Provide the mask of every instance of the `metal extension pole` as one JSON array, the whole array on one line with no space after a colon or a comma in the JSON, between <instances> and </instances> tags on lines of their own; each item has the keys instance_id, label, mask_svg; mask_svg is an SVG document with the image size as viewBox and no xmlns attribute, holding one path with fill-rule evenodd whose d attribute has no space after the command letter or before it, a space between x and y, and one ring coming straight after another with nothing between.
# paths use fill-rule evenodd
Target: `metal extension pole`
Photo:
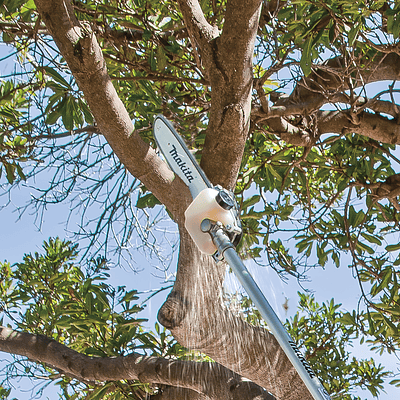
<instances>
[{"instance_id":1,"label":"metal extension pole","mask_svg":"<svg viewBox=\"0 0 400 400\"><path fill-rule=\"evenodd\" d=\"M208 232L212 237L215 245L220 253L228 263L264 319L280 345L303 381L315 400L332 400L329 395L288 333L259 287L252 277L233 246L228 237L220 225L215 225L209 220L205 219L201 225L202 232Z\"/></svg>"}]
</instances>

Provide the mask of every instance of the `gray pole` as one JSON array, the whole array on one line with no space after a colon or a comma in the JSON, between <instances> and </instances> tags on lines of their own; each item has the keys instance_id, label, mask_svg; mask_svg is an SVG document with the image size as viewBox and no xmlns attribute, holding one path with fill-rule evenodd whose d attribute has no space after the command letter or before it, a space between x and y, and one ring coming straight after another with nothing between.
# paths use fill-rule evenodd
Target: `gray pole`
<instances>
[{"instance_id":1,"label":"gray pole","mask_svg":"<svg viewBox=\"0 0 400 400\"><path fill-rule=\"evenodd\" d=\"M205 219L201 225L202 232L209 232L219 252L229 264L240 282L254 303L282 348L315 400L331 400L329 395L290 336L258 286L254 280L238 255L233 245L224 231L219 225L212 224L210 220Z\"/></svg>"}]
</instances>

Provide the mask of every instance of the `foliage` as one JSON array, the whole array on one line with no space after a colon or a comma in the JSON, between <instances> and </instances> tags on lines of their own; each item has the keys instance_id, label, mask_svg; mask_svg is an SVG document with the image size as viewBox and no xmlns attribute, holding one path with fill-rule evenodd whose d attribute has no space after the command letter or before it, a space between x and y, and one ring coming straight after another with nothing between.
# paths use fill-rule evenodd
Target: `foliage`
<instances>
[{"instance_id":1,"label":"foliage","mask_svg":"<svg viewBox=\"0 0 400 400\"><path fill-rule=\"evenodd\" d=\"M8 183L12 184L16 178L16 174L21 179L25 180L26 178L22 170L21 163L28 160L31 152L27 138L20 134L29 130L29 123L24 123L24 110L28 105L25 96L26 89L15 84L11 81L7 81L0 86L0 123L3 129L0 139L0 160L2 165L0 167L0 178L3 170L5 170ZM15 133L15 127L18 127L17 133Z\"/></svg>"},{"instance_id":2,"label":"foliage","mask_svg":"<svg viewBox=\"0 0 400 400\"><path fill-rule=\"evenodd\" d=\"M303 351L306 359L314 371L324 384L333 399L360 400L354 393L358 388L366 389L374 396L378 396L383 388L383 383L386 377L391 375L382 365L377 363L373 358L367 359L358 359L351 355L351 348L358 336L357 329L353 326L349 327L342 323L348 314L341 309L341 304L335 304L334 300L318 304L312 295L299 293L299 301L298 310L295 315L286 321L286 327L299 348ZM242 314L246 321L257 326L263 326L268 329L251 300L245 296L234 296L231 300Z\"/></svg>"},{"instance_id":3,"label":"foliage","mask_svg":"<svg viewBox=\"0 0 400 400\"><path fill-rule=\"evenodd\" d=\"M299 311L287 324L289 331L298 345L306 349L305 354L306 358L324 382L328 382L327 388L330 393L335 393L336 398L345 399L361 399L351 394L358 388L368 389L374 397L382 391L384 379L391 373L385 371L385 367L377 363L373 358L358 360L352 356L349 348L356 337L355 327L347 327L343 324L344 312L340 310L340 304L335 304L333 300L319 305L313 297L300 294Z\"/></svg>"},{"instance_id":4,"label":"foliage","mask_svg":"<svg viewBox=\"0 0 400 400\"><path fill-rule=\"evenodd\" d=\"M357 54L362 53L373 57L376 53L372 44L377 35L377 12L392 2L378 1L355 1L351 2L340 0L330 0L322 2L314 0L301 1L291 1L289 6L281 10L278 19L281 24L278 29L283 33L280 37L281 46L285 48L292 46L303 49L300 64L305 76L311 73L313 61L321 57L322 52L328 50L334 52L344 47ZM387 21L386 33L392 35L391 41L399 38L399 30L395 23L399 9L394 3L392 9L389 5L382 13L382 19Z\"/></svg>"},{"instance_id":5,"label":"foliage","mask_svg":"<svg viewBox=\"0 0 400 400\"><path fill-rule=\"evenodd\" d=\"M46 35L38 42L32 34L37 17L34 1L5 1L1 3L2 32L5 56L2 62L17 59L14 69L6 68L0 89L1 107L0 161L5 172L3 176L3 193L7 194L9 188L7 184L17 184L25 179L33 192L30 205L20 204L20 213L33 206L35 210L37 226L41 226L46 205L72 200L71 211L81 216L77 238L86 239L88 257L107 256L112 252L120 255L122 248L133 248L130 241L133 231L144 236L140 248L167 264L170 258L159 253L152 230L153 225L164 219L162 212L156 213L154 219L136 209L135 204L143 202L137 180L129 176L102 136L98 135L95 121L68 68L51 40ZM108 66L120 94L129 106L129 111L144 139L151 140L151 122L155 114L164 111L156 104L161 104L147 78L130 80L133 67L116 61L124 54L122 60L128 62L132 50L126 49L115 55L110 52L115 49L115 44L110 37L111 42L105 41ZM100 31L119 22L131 29L137 18L143 18L146 30L133 58L151 58L159 42L158 35L151 33L154 28L153 17L146 6L146 2L141 2L141 10L137 10L134 4L121 11L125 17L118 16L119 9L117 4L103 5L96 3L76 3L78 15L95 24ZM163 91L168 99L172 97L178 99L191 91L191 79L180 81L178 76L178 83L170 82L166 87L162 81L157 90ZM164 45L180 59L186 59L184 47L177 44L175 39L171 37L171 45ZM51 185L31 184L43 171L50 172L54 178ZM135 260L126 251L118 260L122 263L127 262L132 266ZM82 193L86 193L85 205L82 202ZM121 225L120 220L127 220L128 224ZM150 114L146 114L152 107L156 109ZM178 104L173 102L172 106L178 109ZM136 17L129 18L130 13Z\"/></svg>"},{"instance_id":6,"label":"foliage","mask_svg":"<svg viewBox=\"0 0 400 400\"><path fill-rule=\"evenodd\" d=\"M4 400L8 399L9 394L10 396L11 389L6 389L2 386L0 386L0 399Z\"/></svg>"},{"instance_id":7,"label":"foliage","mask_svg":"<svg viewBox=\"0 0 400 400\"><path fill-rule=\"evenodd\" d=\"M140 296L136 290L128 290L125 286L113 287L107 283L108 269L105 260L100 259L90 262L84 270L75 262L78 252L77 245L56 238L44 243L42 253L26 254L22 262L11 266L8 262L0 263L0 306L3 311L2 323L27 332L41 334L54 339L70 348L87 355L101 357L114 357L127 354L134 351L169 358L184 357L187 353L168 333L157 324L155 333L147 331L141 325L147 320L137 317L144 307L136 303ZM114 399L125 398L130 393L132 399L140 399L144 394L152 391L148 385L135 381L115 382L98 386L80 383L70 377L60 374L45 365L39 371L31 363L24 367L25 375L33 377L43 375L54 381L62 390L66 399L78 399L82 398L99 399L106 393L113 393ZM9 369L11 374L16 367L10 364ZM75 392L70 397L71 389ZM6 395L8 389L3 389Z\"/></svg>"},{"instance_id":8,"label":"foliage","mask_svg":"<svg viewBox=\"0 0 400 400\"><path fill-rule=\"evenodd\" d=\"M290 145L256 124L251 134L242 162L242 169L236 190L241 206L245 233L243 247L249 256L259 256L266 250L270 262L278 271L300 276L310 254L315 255L320 266L331 260L339 266L341 254L352 251L356 269L365 255L369 254L397 229L397 215L394 206L376 198L376 184L384 181L395 173L391 161L397 162L393 154L394 146L351 134L319 138L311 149ZM124 209L127 221L137 221L137 216L130 211L135 203L139 208L154 207L156 201L151 194L139 195L137 202L132 204L130 194L138 189L138 183L130 181L102 139L93 134L93 118L75 83L48 37L39 42L33 40L26 31L37 20L33 1L3 2L3 16L6 21L24 21L23 29L3 28L3 41L17 49L21 67L3 84L13 88L16 74L24 76L27 82L17 93L18 110L36 104L35 117L28 116L24 123L14 115L11 122L11 136L2 141L21 150L12 158L9 150L3 161L9 183L16 179L15 170L23 180L51 167L59 159L64 160L63 167L68 173L64 179L60 167L54 168L54 185L42 189L33 204L39 209L49 203L72 200L76 211L82 208L82 215L96 203L80 204L80 190L89 193L91 199L104 195L109 206L99 216L90 218L92 229L78 231L79 237L88 237L92 247L104 233L104 226L115 224L123 215L114 209ZM96 29L108 63L109 72L137 130L144 139L152 143L151 124L155 114L161 113L173 119L190 146L201 152L204 141L205 116L209 106L210 95L201 72L194 64L195 52L188 44L188 38L179 23L181 16L173 3L156 1L151 9L144 2L102 3L98 1L75 2L76 15L82 20L90 22ZM388 27L384 33L387 42L395 42L398 34L393 32L398 8L390 2L319 1L291 1L264 27L257 46L256 74L277 93L289 82L266 80L268 64L280 69L292 67L299 61L303 69L329 50L334 56L344 46L352 46L352 52L371 52L366 58L373 58L379 52L368 44L379 29L378 12L384 6L382 17ZM212 7L203 2L204 12L217 24L222 22L224 2ZM299 254L295 255L276 238L286 231L296 232L293 242ZM121 230L122 240L114 248L129 247L130 234L138 228L134 225ZM67 136L68 132L75 132L74 140L55 148L52 144L55 139ZM273 28L276 33L276 48L264 41ZM20 165L26 161L26 153L39 163L30 164L26 172ZM255 186L260 192L248 199L246 189ZM82 175L93 177L100 174L94 183L81 180ZM296 61L296 49L303 49L301 59ZM110 246L104 245L102 249L105 257ZM112 228L104 236L112 240ZM107 159L107 173L101 172ZM82 220L82 226L88 226L88 220Z\"/></svg>"},{"instance_id":9,"label":"foliage","mask_svg":"<svg viewBox=\"0 0 400 400\"><path fill-rule=\"evenodd\" d=\"M372 258L370 265L365 264L365 268L360 271L359 281L370 283L371 286L369 294L364 293L365 301L368 306L367 310L359 313L354 312L345 314L343 322L357 329L360 335L369 337L368 341L374 350L378 350L381 355L385 350L389 353L397 353L400 344L399 329L399 297L398 282L400 272L398 268L398 259L393 263L389 261L388 257L381 258ZM398 247L398 245L388 245L386 250L391 251ZM393 383L399 383L398 379L393 381Z\"/></svg>"}]
</instances>

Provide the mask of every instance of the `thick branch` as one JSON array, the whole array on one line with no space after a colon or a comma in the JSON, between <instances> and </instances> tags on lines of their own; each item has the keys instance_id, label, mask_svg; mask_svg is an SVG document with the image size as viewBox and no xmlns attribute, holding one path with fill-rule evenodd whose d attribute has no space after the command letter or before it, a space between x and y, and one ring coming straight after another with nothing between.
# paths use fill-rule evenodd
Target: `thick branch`
<instances>
[{"instance_id":1,"label":"thick branch","mask_svg":"<svg viewBox=\"0 0 400 400\"><path fill-rule=\"evenodd\" d=\"M178 0L179 6L183 15L186 26L199 44L209 42L215 38L219 33L218 29L208 23L201 8L200 4L198 0Z\"/></svg>"},{"instance_id":2,"label":"thick branch","mask_svg":"<svg viewBox=\"0 0 400 400\"><path fill-rule=\"evenodd\" d=\"M332 96L336 95L338 92L342 92L371 83L384 80L397 80L400 76L400 56L395 53L386 54L377 52L376 56L370 60L364 60L362 68L353 66L361 64L361 60L346 63L342 56L330 59L323 65L315 66L312 73L308 77L303 77L293 91L290 97L284 101L286 104L291 103L304 103L313 102L318 109L318 102L323 103ZM275 105L284 105L280 103ZM306 111L310 112L311 108Z\"/></svg>"},{"instance_id":3,"label":"thick branch","mask_svg":"<svg viewBox=\"0 0 400 400\"><path fill-rule=\"evenodd\" d=\"M73 11L70 0L36 0L37 9L55 41L61 53L67 62L92 111L99 129L105 137L124 166L150 190L154 193L159 200L175 215L181 214L184 208L176 200L175 193L179 192L189 197L189 192L179 179L174 179L174 175L155 153L152 148L141 139L138 133L134 132L131 120L122 102L119 98L108 74L102 52L94 35L87 26L82 26L76 18Z\"/></svg>"},{"instance_id":4,"label":"thick branch","mask_svg":"<svg viewBox=\"0 0 400 400\"><path fill-rule=\"evenodd\" d=\"M400 144L400 126L395 120L384 117L380 115L374 114L367 112L362 112L353 119L350 111L321 111L317 113L318 127L319 134L330 133L348 133L353 132L361 135L366 136L379 142L391 144Z\"/></svg>"},{"instance_id":5,"label":"thick branch","mask_svg":"<svg viewBox=\"0 0 400 400\"><path fill-rule=\"evenodd\" d=\"M270 114L266 114L259 108L253 110L253 115L257 123L265 121L269 128L283 140L292 145L306 147L312 145L321 134L330 133L336 133L341 134L354 133L366 136L379 142L390 144L400 144L400 126L398 122L397 106L392 103L387 101L370 100L372 101L362 102L363 106L367 106L385 113L393 113L396 119L390 119L381 115L363 111L355 113L350 110L336 111L318 111L313 120L316 126L311 126L306 130L290 123L284 117L270 117ZM284 109L280 109L282 115L287 115ZM318 132L315 138L310 132Z\"/></svg>"},{"instance_id":6,"label":"thick branch","mask_svg":"<svg viewBox=\"0 0 400 400\"><path fill-rule=\"evenodd\" d=\"M294 103L286 96L276 102L278 105L270 107L269 106L266 112L264 107L257 106L252 109L252 118L258 123L268 120L278 117L285 117L296 115L307 115L319 109L326 104L334 104L339 103L348 104L354 107L355 112L361 109L369 108L376 112L390 115L397 118L399 116L400 106L391 101L379 100L380 93L373 98L369 99L361 96L358 96L354 99L344 93L338 93L332 96L324 95L317 95L306 99L306 101Z\"/></svg>"},{"instance_id":7,"label":"thick branch","mask_svg":"<svg viewBox=\"0 0 400 400\"><path fill-rule=\"evenodd\" d=\"M220 365L215 363L169 360L158 357L145 356L135 353L123 357L109 358L90 357L75 351L43 335L37 335L20 332L0 326L0 351L28 357L32 361L44 363L62 372L79 380L92 382L99 381L138 380L148 383L160 384L188 389L207 396L211 399L235 399L242 400L245 388L255 396L245 398L250 399L255 398L273 400L273 398L261 388L251 382L244 381L241 377Z\"/></svg>"},{"instance_id":8,"label":"thick branch","mask_svg":"<svg viewBox=\"0 0 400 400\"><path fill-rule=\"evenodd\" d=\"M309 132L294 125L290 123L283 118L274 118L269 121L269 128L273 130L280 138L289 144L296 146L307 147L312 145L315 138L312 137Z\"/></svg>"},{"instance_id":9,"label":"thick branch","mask_svg":"<svg viewBox=\"0 0 400 400\"><path fill-rule=\"evenodd\" d=\"M193 49L199 48L200 52L202 55L202 59L207 69L210 60L210 55L212 51L211 43L220 33L217 27L211 25L207 22L198 0L178 0L179 7L182 13L185 24L189 33Z\"/></svg>"},{"instance_id":10,"label":"thick branch","mask_svg":"<svg viewBox=\"0 0 400 400\"><path fill-rule=\"evenodd\" d=\"M360 96L346 94L344 92L369 83L385 80L397 80L400 75L400 56L395 53L378 55L370 61L365 61L365 65L362 69L354 67L355 63L350 62L346 64L342 56L328 60L324 65L315 66L313 72L307 77L303 77L297 85L290 96L282 96L274 99L271 93L270 99L275 104L271 107L254 107L252 111L252 118L258 123L267 120L267 124L271 126L275 131L285 133L286 129L281 131L277 125L281 119L276 117L285 117L296 115L309 115L320 109L325 104L345 103L351 105L353 113L359 114L362 109L369 108L378 113L388 114L399 119L399 107L393 102L379 100L379 96L385 92L376 95L373 99L366 99ZM302 145L303 139L292 140L286 137L281 138L293 144ZM338 128L333 127L331 132L336 132ZM346 119L351 118L348 113Z\"/></svg>"},{"instance_id":11,"label":"thick branch","mask_svg":"<svg viewBox=\"0 0 400 400\"><path fill-rule=\"evenodd\" d=\"M255 41L259 20L261 1L255 0L244 2L236 0L230 0L227 4L224 27L221 36L213 42L213 61L210 65L209 73L212 89L210 118L202 158L202 167L213 182L230 188L234 187L242 158L243 152L249 129L252 85L253 79L252 65Z\"/></svg>"}]
</instances>

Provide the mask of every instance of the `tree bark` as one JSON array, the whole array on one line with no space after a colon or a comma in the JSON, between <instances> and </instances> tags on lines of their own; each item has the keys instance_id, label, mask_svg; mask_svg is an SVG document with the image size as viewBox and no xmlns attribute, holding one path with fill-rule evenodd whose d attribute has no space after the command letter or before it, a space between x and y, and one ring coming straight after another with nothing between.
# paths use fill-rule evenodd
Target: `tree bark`
<instances>
[{"instance_id":1,"label":"tree bark","mask_svg":"<svg viewBox=\"0 0 400 400\"><path fill-rule=\"evenodd\" d=\"M313 125L309 125L308 129L291 124L283 117L274 117L266 121L269 131L274 133L287 143L297 146L307 147L313 145L323 133L340 134L355 133L365 136L382 143L393 144L400 144L400 126L396 119L392 119L378 114L362 111L355 115L351 110L346 110L342 111L317 111L314 115Z\"/></svg>"},{"instance_id":2,"label":"tree bark","mask_svg":"<svg viewBox=\"0 0 400 400\"><path fill-rule=\"evenodd\" d=\"M159 399L167 399L174 395L180 394L175 400L182 398L233 400L252 399L259 399L274 400L271 395L254 383L243 380L240 376L216 363L173 360L169 360L159 357L150 357L135 353L123 357L109 358L90 357L75 351L43 335L37 335L16 331L9 328L0 327L0 351L28 357L30 360L43 363L56 369L66 375L82 381L95 383L101 381L136 380L146 383L166 385L180 389L166 389L165 394L160 394ZM244 392L251 395L243 398Z\"/></svg>"},{"instance_id":3,"label":"tree bark","mask_svg":"<svg viewBox=\"0 0 400 400\"><path fill-rule=\"evenodd\" d=\"M215 184L219 184L226 188L234 189L241 162L246 141L249 133L253 76L252 66L254 54L254 45L259 21L262 2L257 0L243 2L235 0L227 1L224 27L221 36L213 41L213 61L210 66L209 73L212 88L211 97L211 107L201 166Z\"/></svg>"}]
</instances>

